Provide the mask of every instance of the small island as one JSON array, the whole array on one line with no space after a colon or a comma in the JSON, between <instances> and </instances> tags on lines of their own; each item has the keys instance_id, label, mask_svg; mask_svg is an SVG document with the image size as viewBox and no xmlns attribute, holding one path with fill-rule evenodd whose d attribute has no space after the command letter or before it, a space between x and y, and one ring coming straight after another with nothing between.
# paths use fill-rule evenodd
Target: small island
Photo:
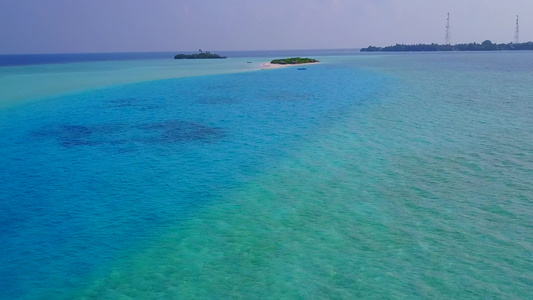
<instances>
[{"instance_id":1,"label":"small island","mask_svg":"<svg viewBox=\"0 0 533 300\"><path fill-rule=\"evenodd\" d=\"M500 44L492 43L489 39L480 44L476 43L460 44L453 45L445 44L414 44L410 45L402 44L397 44L392 46L382 47L369 46L369 47L360 49L361 52L412 52L435 51L492 51L515 50L533 50L533 42L519 43L504 43Z\"/></svg>"},{"instance_id":2,"label":"small island","mask_svg":"<svg viewBox=\"0 0 533 300\"><path fill-rule=\"evenodd\" d=\"M301 64L318 63L319 61L315 59L307 58L295 57L293 58L279 59L275 59L271 61L271 64L288 65L286 64L294 65Z\"/></svg>"},{"instance_id":3,"label":"small island","mask_svg":"<svg viewBox=\"0 0 533 300\"><path fill-rule=\"evenodd\" d=\"M174 59L224 59L228 57L217 55L219 54L212 53L208 51L204 52L200 49L198 54L178 54L174 56Z\"/></svg>"}]
</instances>

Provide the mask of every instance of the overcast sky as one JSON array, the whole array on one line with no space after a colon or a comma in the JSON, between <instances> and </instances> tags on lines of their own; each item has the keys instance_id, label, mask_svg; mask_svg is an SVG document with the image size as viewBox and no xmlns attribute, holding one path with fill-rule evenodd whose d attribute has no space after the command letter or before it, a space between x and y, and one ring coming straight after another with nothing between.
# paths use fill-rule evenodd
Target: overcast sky
<instances>
[{"instance_id":1,"label":"overcast sky","mask_svg":"<svg viewBox=\"0 0 533 300\"><path fill-rule=\"evenodd\" d=\"M398 43L444 43L446 14L451 13L451 43L481 42L487 39L500 43L513 41L515 28L516 15L520 15L520 42L533 41L533 0L0 0L0 53L122 52L195 50L199 48L206 50L252 50L358 48L370 45L383 46Z\"/></svg>"}]
</instances>

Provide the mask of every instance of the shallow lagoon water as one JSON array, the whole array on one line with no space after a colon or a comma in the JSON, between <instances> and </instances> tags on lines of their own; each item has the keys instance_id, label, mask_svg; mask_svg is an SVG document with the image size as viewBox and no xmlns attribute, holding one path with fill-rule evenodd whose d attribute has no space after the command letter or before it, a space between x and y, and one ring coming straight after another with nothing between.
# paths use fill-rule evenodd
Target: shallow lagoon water
<instances>
[{"instance_id":1,"label":"shallow lagoon water","mask_svg":"<svg viewBox=\"0 0 533 300\"><path fill-rule=\"evenodd\" d=\"M6 241L0 263L7 266L0 274L6 299L22 299L221 298L527 298L532 292L532 242L533 156L531 68L533 57L530 53L436 53L331 57L305 71L285 69L151 81L94 89L11 107L2 111L2 182L2 238Z\"/></svg>"},{"instance_id":2,"label":"shallow lagoon water","mask_svg":"<svg viewBox=\"0 0 533 300\"><path fill-rule=\"evenodd\" d=\"M45 64L14 66L0 66L0 107L6 107L23 102L28 102L69 93L78 93L88 89L152 80L232 73L260 69L260 62L256 59L254 64L247 64L247 58L232 58L224 60L199 61L166 59L152 59L142 60L77 62L62 64Z\"/></svg>"}]
</instances>

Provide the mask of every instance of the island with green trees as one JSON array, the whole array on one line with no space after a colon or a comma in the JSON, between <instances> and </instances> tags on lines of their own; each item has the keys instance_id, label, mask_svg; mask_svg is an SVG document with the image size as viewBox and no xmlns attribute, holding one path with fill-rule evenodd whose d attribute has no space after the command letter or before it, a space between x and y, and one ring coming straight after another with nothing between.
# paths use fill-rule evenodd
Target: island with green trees
<instances>
[{"instance_id":1,"label":"island with green trees","mask_svg":"<svg viewBox=\"0 0 533 300\"><path fill-rule=\"evenodd\" d=\"M199 53L193 54L178 54L174 56L174 59L224 59L228 57L217 55L219 54L212 53L208 51L203 52L200 48Z\"/></svg>"},{"instance_id":2,"label":"island with green trees","mask_svg":"<svg viewBox=\"0 0 533 300\"><path fill-rule=\"evenodd\" d=\"M410 45L402 44L397 44L393 46L381 47L370 46L366 48L363 48L359 51L366 52L411 52L434 51L491 51L514 50L533 50L533 42L519 43L506 43L499 44L493 43L489 40L486 40L480 44L474 43L450 45L434 44L414 44Z\"/></svg>"},{"instance_id":3,"label":"island with green trees","mask_svg":"<svg viewBox=\"0 0 533 300\"><path fill-rule=\"evenodd\" d=\"M272 60L271 63L272 64L276 64L285 65L289 64L294 65L299 64L316 63L320 62L318 60L309 58L293 57L294 58L276 59Z\"/></svg>"}]
</instances>

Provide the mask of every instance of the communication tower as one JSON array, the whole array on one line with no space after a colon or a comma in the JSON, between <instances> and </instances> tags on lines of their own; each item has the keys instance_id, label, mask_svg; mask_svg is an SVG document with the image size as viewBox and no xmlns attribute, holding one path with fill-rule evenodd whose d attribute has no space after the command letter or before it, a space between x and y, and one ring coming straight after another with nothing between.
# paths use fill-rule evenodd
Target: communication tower
<instances>
[{"instance_id":1,"label":"communication tower","mask_svg":"<svg viewBox=\"0 0 533 300\"><path fill-rule=\"evenodd\" d=\"M448 12L447 17L447 22L445 36L445 43L446 45L450 45L451 34L450 31L450 15Z\"/></svg>"},{"instance_id":2,"label":"communication tower","mask_svg":"<svg viewBox=\"0 0 533 300\"><path fill-rule=\"evenodd\" d=\"M514 43L519 43L519 23L518 16L517 14L516 23L515 34L514 39Z\"/></svg>"}]
</instances>

